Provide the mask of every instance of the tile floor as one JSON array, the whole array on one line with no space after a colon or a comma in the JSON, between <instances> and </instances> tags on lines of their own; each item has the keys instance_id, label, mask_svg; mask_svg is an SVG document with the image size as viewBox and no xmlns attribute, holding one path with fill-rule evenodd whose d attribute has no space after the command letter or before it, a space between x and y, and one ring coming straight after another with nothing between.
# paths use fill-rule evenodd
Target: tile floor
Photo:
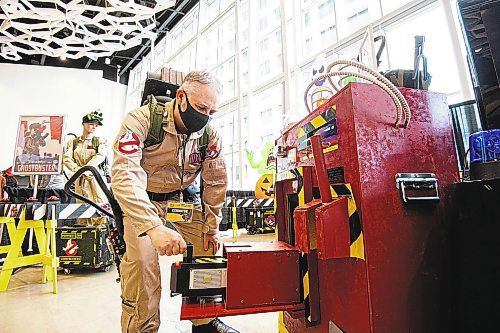
<instances>
[{"instance_id":1,"label":"tile floor","mask_svg":"<svg viewBox=\"0 0 500 333\"><path fill-rule=\"evenodd\" d=\"M41 267L28 267L17 272L12 277L7 291L0 294L0 333L24 333L30 332L45 333L66 332L77 333L100 332L120 332L120 286L115 281L117 274L114 267L108 272L98 272L82 271L65 275L61 271L58 275L58 295L52 294L52 284L41 285L39 281L41 274ZM180 256L175 257L161 257L163 291L161 305L161 323L160 332L171 333L191 333L191 323L187 321L179 321L181 297L171 298L168 290L170 274L168 269L173 261L179 260ZM227 317L223 320L243 333L269 333L278 332L278 313L265 313L252 315ZM240 241L270 241L274 239L274 235L258 235L248 236L244 230L240 230ZM223 241L232 241L231 232L224 232Z\"/></svg>"}]
</instances>

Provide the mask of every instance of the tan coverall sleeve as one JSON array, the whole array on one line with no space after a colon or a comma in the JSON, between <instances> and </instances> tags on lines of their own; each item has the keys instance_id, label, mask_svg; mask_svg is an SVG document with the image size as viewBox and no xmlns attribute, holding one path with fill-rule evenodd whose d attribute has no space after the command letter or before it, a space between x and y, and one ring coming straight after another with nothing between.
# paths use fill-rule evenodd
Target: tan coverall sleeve
<instances>
[{"instance_id":1,"label":"tan coverall sleeve","mask_svg":"<svg viewBox=\"0 0 500 333\"><path fill-rule=\"evenodd\" d=\"M113 145L114 157L112 168L112 188L116 199L120 205L124 215L129 217L138 236L142 236L149 230L157 226L163 224L148 196L146 191L147 185L147 175L140 163L142 156L143 143L147 136L150 121L149 111L147 107L142 107L132 111L125 117L119 133Z\"/></svg>"},{"instance_id":2,"label":"tan coverall sleeve","mask_svg":"<svg viewBox=\"0 0 500 333\"><path fill-rule=\"evenodd\" d=\"M99 165L105 161L107 149L107 143L105 139L101 138L99 138L99 146L98 146L96 151L96 155L93 156L87 164L88 166L92 166L96 168L98 168Z\"/></svg>"},{"instance_id":3,"label":"tan coverall sleeve","mask_svg":"<svg viewBox=\"0 0 500 333\"><path fill-rule=\"evenodd\" d=\"M218 231L218 227L221 220L221 209L225 201L227 185L227 174L225 162L222 153L222 144L221 139L216 130L212 128L208 146L208 150L216 149L217 154L212 155L212 159L208 153L202 164L201 173L204 187L202 201L203 199L205 214L205 219L203 227L203 232L207 234L216 234Z\"/></svg>"},{"instance_id":4,"label":"tan coverall sleeve","mask_svg":"<svg viewBox=\"0 0 500 333\"><path fill-rule=\"evenodd\" d=\"M66 143L66 145L63 156L63 163L70 171L74 173L75 172L80 168L76 162L75 161L73 155L74 154L73 147L73 138Z\"/></svg>"}]
</instances>

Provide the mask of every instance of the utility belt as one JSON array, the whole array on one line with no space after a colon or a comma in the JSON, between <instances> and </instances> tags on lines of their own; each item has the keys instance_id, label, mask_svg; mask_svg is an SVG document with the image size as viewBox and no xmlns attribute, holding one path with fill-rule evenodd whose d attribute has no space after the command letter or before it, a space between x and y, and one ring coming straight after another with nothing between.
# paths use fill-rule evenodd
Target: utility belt
<instances>
[{"instance_id":1,"label":"utility belt","mask_svg":"<svg viewBox=\"0 0 500 333\"><path fill-rule=\"evenodd\" d=\"M166 193L157 193L149 191L147 191L148 196L150 200L160 202L162 201L179 200L181 192L181 190L177 190L172 192ZM196 203L197 201L197 197L193 195L186 189L185 188L182 192L183 197L183 201L188 202L192 202Z\"/></svg>"}]
</instances>

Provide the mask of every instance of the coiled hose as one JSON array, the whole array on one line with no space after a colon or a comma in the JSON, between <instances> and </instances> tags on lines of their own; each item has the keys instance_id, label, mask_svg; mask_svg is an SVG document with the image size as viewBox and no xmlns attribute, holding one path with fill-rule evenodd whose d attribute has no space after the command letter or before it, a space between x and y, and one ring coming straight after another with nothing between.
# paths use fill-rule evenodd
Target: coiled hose
<instances>
[{"instance_id":1,"label":"coiled hose","mask_svg":"<svg viewBox=\"0 0 500 333\"><path fill-rule=\"evenodd\" d=\"M311 87L318 81L328 79L331 85L336 91L340 90L340 87L330 79L334 76L340 76L341 80L346 77L352 76L357 77L372 83L378 86L386 92L387 92L393 101L396 107L396 120L394 124L396 128L400 127L407 128L411 118L411 111L404 97L398 89L386 78L371 68L353 60L337 60L328 65L326 73L315 78L307 87L304 94L304 102L308 113L312 113L307 98L307 94ZM352 66L367 72L368 73L361 73L354 71L349 71L345 69ZM332 68L338 65L343 65L340 69L332 71ZM404 123L401 124L404 112Z\"/></svg>"}]
</instances>

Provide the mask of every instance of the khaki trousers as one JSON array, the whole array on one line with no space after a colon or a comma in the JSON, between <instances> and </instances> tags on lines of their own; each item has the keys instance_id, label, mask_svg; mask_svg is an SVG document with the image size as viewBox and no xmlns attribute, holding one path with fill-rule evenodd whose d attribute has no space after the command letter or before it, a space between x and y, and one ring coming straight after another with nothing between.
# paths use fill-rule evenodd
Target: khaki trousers
<instances>
[{"instance_id":1,"label":"khaki trousers","mask_svg":"<svg viewBox=\"0 0 500 333\"><path fill-rule=\"evenodd\" d=\"M124 236L127 249L121 264L122 314L121 321L122 333L132 333L139 332L143 333L158 332L160 324L160 313L159 309L161 293L161 282L158 255L148 236L138 237L129 218L124 215ZM195 208L192 223L171 223L187 242L193 244L195 256L212 255L212 248L205 252L203 248L203 241L202 226L203 221L200 207ZM167 202L153 202L159 215L165 224L166 207ZM197 325L209 322L211 318L192 322Z\"/></svg>"},{"instance_id":2,"label":"khaki trousers","mask_svg":"<svg viewBox=\"0 0 500 333\"><path fill-rule=\"evenodd\" d=\"M95 179L90 180L85 178L86 177L80 176L75 183L75 192L81 195L90 199L96 203L103 203L108 201L103 192L100 188ZM99 217L97 218L81 218L77 219L76 225L93 226L100 226L105 224L105 217ZM78 203L83 201L77 200Z\"/></svg>"}]
</instances>

